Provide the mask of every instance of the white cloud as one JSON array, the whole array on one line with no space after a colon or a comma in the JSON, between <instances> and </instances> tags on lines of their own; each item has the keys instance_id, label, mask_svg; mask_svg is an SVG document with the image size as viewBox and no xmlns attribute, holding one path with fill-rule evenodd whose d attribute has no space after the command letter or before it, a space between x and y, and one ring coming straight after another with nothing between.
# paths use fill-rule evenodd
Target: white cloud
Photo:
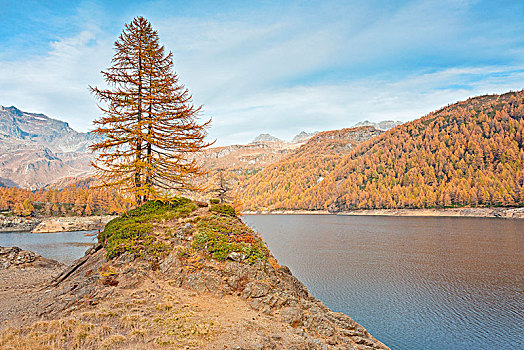
<instances>
[{"instance_id":1,"label":"white cloud","mask_svg":"<svg viewBox=\"0 0 524 350\"><path fill-rule=\"evenodd\" d=\"M22 57L18 60L0 62L0 104L13 105L27 111L47 114L48 116L68 121L73 128L84 131L89 129L92 121L98 113L94 99L88 92L88 85L94 85L101 82L99 71L109 62L111 54L110 47L107 42L101 41L97 38L97 33L93 31L83 31L76 36L51 43L51 50L45 55L26 59Z\"/></svg>"},{"instance_id":2,"label":"white cloud","mask_svg":"<svg viewBox=\"0 0 524 350\"><path fill-rule=\"evenodd\" d=\"M368 79L339 84L304 86L256 94L242 101L224 101L223 105L208 105L208 111L215 115L213 136L217 137L220 145L240 141L245 142L249 141L261 132L269 132L280 138L289 139L302 130L309 131L334 129L348 127L362 120L378 121L385 120L397 120L406 121L415 119L446 105L473 96L485 94L498 93L522 89L524 80L524 67L486 67L466 69L450 69L428 74L417 74L394 81ZM483 76L505 74L504 79ZM241 131L242 135L235 132Z\"/></svg>"},{"instance_id":3,"label":"white cloud","mask_svg":"<svg viewBox=\"0 0 524 350\"><path fill-rule=\"evenodd\" d=\"M348 127L361 120L413 119L449 103L475 95L523 89L524 68L517 63L489 65L466 61L458 67L438 62L441 57L417 57L419 52L443 55L443 61L450 55L467 55L469 50L479 49L470 56L505 55L522 56L522 49L510 41L497 41L501 31L472 35L468 23L462 23L468 12L471 2L448 2L426 1L385 9L358 5L320 9L318 14L273 13L269 16L223 16L218 20L171 16L167 14L150 18L166 48L174 52L176 71L193 95L196 104L204 104L203 118L214 117L210 137L217 139L219 145L248 142L259 133L268 132L287 140L302 130L311 131ZM82 131L92 129L91 122L99 114L94 96L89 94L88 85L103 85L100 71L108 67L113 53L112 45L118 34L101 30L102 19L89 17L93 11L89 8L80 12L82 31L75 35L57 40L41 56L0 61L0 105L14 105L29 112L41 112L53 117L69 121L72 127ZM434 69L417 65L416 58L435 62ZM492 50L502 44L511 50Z\"/></svg>"}]
</instances>

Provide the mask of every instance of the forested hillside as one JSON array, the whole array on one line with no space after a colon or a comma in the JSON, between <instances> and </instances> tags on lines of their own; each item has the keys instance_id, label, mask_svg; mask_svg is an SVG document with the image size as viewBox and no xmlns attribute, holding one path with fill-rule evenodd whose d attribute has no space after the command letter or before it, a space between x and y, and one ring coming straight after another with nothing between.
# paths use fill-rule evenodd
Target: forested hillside
<instances>
[{"instance_id":1,"label":"forested hillside","mask_svg":"<svg viewBox=\"0 0 524 350\"><path fill-rule=\"evenodd\" d=\"M317 134L295 152L275 163L271 164L255 175L248 178L243 182L239 182L238 195L244 205L244 209L263 209L297 208L297 204L301 199L305 204L312 200L304 195L305 191L314 186L332 171L343 155L347 153L358 144L383 133L371 126L321 132Z\"/></svg>"},{"instance_id":2,"label":"forested hillside","mask_svg":"<svg viewBox=\"0 0 524 350\"><path fill-rule=\"evenodd\" d=\"M404 124L358 146L345 157L340 160L334 170L324 180L301 195L284 203L287 208L328 209L334 211L371 208L410 208L464 206L519 206L524 204L524 156L523 143L524 121L524 90L498 95L481 96L451 105L410 123ZM280 196L273 196L264 203L280 203Z\"/></svg>"},{"instance_id":3,"label":"forested hillside","mask_svg":"<svg viewBox=\"0 0 524 350\"><path fill-rule=\"evenodd\" d=\"M35 191L12 187L10 188L0 187L0 212L5 211L10 211L17 215L27 216L36 214L45 216L78 215L92 215L122 213L129 209L129 203L124 200L116 191L91 187L78 187L74 184L61 189L53 188L48 188ZM80 179L77 183L83 183Z\"/></svg>"}]
</instances>

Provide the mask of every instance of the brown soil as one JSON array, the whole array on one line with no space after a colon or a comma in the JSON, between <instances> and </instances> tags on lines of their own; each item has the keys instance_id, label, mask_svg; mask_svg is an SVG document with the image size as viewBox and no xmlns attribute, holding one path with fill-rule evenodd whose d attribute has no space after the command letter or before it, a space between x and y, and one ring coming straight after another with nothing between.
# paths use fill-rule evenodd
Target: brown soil
<instances>
[{"instance_id":1,"label":"brown soil","mask_svg":"<svg viewBox=\"0 0 524 350\"><path fill-rule=\"evenodd\" d=\"M38 313L33 307L41 297L42 288L44 288L48 282L59 275L63 269L63 265L46 259L39 258L33 263L22 266L13 266L7 269L0 269L0 326L7 324L12 325L19 324L23 319L29 315Z\"/></svg>"}]
</instances>

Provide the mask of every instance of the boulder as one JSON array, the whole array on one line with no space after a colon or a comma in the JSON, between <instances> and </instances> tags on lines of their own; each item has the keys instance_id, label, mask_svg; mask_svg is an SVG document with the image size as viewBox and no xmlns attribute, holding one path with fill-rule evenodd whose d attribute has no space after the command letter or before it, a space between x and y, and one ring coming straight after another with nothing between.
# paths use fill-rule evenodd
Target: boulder
<instances>
[{"instance_id":1,"label":"boulder","mask_svg":"<svg viewBox=\"0 0 524 350\"><path fill-rule=\"evenodd\" d=\"M34 262L40 256L34 252L23 250L18 247L0 247L0 269L5 269L11 266L15 266L27 264Z\"/></svg>"}]
</instances>

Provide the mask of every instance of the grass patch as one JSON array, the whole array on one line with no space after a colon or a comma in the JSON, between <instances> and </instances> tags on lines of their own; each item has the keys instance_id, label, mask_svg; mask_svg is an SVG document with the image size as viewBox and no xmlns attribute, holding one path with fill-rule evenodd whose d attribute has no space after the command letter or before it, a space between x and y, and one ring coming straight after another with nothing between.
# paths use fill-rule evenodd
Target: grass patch
<instances>
[{"instance_id":1,"label":"grass patch","mask_svg":"<svg viewBox=\"0 0 524 350\"><path fill-rule=\"evenodd\" d=\"M153 233L153 228L154 224L186 216L196 209L196 205L186 198L181 197L168 201L159 201L161 200L150 201L139 207L129 211L123 215L110 221L106 226L104 230L98 237L99 242L103 244L107 251L107 258L110 259L118 256L126 252L131 252L135 257L150 258L157 258L163 255L167 250L168 246Z\"/></svg>"},{"instance_id":2,"label":"grass patch","mask_svg":"<svg viewBox=\"0 0 524 350\"><path fill-rule=\"evenodd\" d=\"M212 204L210 208L210 211L213 212L223 214L234 217L235 215L236 217L236 212L234 208L231 206L227 204Z\"/></svg>"},{"instance_id":3,"label":"grass patch","mask_svg":"<svg viewBox=\"0 0 524 350\"><path fill-rule=\"evenodd\" d=\"M258 259L266 261L270 255L269 251L262 239L259 237L241 221L236 218L233 218L227 215L211 215L206 217L200 218L197 224L198 232L195 236L192 248L198 250L203 250L209 254L215 259L220 260L225 260L229 253L236 252L244 254L248 263L255 263Z\"/></svg>"}]
</instances>

